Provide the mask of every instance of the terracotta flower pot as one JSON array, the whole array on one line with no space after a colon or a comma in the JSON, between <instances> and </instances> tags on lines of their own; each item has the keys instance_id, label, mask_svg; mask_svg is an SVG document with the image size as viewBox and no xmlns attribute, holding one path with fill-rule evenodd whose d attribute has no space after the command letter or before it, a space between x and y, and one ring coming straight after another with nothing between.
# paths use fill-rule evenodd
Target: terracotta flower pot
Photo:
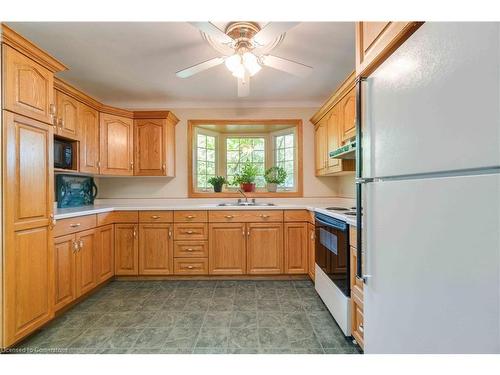
<instances>
[{"instance_id":1,"label":"terracotta flower pot","mask_svg":"<svg viewBox=\"0 0 500 375\"><path fill-rule=\"evenodd\" d=\"M255 183L242 183L241 182L240 187L244 192L254 192L255 190Z\"/></svg>"}]
</instances>

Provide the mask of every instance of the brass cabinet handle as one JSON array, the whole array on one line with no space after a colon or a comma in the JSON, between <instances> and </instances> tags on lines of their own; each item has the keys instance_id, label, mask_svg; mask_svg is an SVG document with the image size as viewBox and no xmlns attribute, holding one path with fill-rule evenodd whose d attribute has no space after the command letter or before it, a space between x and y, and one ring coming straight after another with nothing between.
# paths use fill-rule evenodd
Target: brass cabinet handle
<instances>
[{"instance_id":1,"label":"brass cabinet handle","mask_svg":"<svg viewBox=\"0 0 500 375\"><path fill-rule=\"evenodd\" d=\"M151 218L157 220L155 219L159 219L161 217L157 215L152 215Z\"/></svg>"},{"instance_id":2,"label":"brass cabinet handle","mask_svg":"<svg viewBox=\"0 0 500 375\"><path fill-rule=\"evenodd\" d=\"M133 234L133 238L136 238L137 236L136 228L134 225Z\"/></svg>"},{"instance_id":3,"label":"brass cabinet handle","mask_svg":"<svg viewBox=\"0 0 500 375\"><path fill-rule=\"evenodd\" d=\"M194 266L190 265L186 267L189 269L193 269L193 267Z\"/></svg>"},{"instance_id":4,"label":"brass cabinet handle","mask_svg":"<svg viewBox=\"0 0 500 375\"><path fill-rule=\"evenodd\" d=\"M358 330L362 333L364 332L364 329L363 324L361 324L358 326Z\"/></svg>"},{"instance_id":5,"label":"brass cabinet handle","mask_svg":"<svg viewBox=\"0 0 500 375\"><path fill-rule=\"evenodd\" d=\"M130 168L128 169L133 169L134 165L134 162L131 161L130 164Z\"/></svg>"},{"instance_id":6,"label":"brass cabinet handle","mask_svg":"<svg viewBox=\"0 0 500 375\"><path fill-rule=\"evenodd\" d=\"M52 212L49 216L50 220L50 225L49 223L50 229L53 229L55 227L56 223L56 218L55 220L54 215Z\"/></svg>"},{"instance_id":7,"label":"brass cabinet handle","mask_svg":"<svg viewBox=\"0 0 500 375\"><path fill-rule=\"evenodd\" d=\"M194 250L191 248L187 248L186 251L191 252Z\"/></svg>"},{"instance_id":8,"label":"brass cabinet handle","mask_svg":"<svg viewBox=\"0 0 500 375\"><path fill-rule=\"evenodd\" d=\"M243 230L242 233L243 236L245 236L245 230Z\"/></svg>"},{"instance_id":9,"label":"brass cabinet handle","mask_svg":"<svg viewBox=\"0 0 500 375\"><path fill-rule=\"evenodd\" d=\"M187 215L186 218L188 219L192 219L196 217L193 215Z\"/></svg>"},{"instance_id":10,"label":"brass cabinet handle","mask_svg":"<svg viewBox=\"0 0 500 375\"><path fill-rule=\"evenodd\" d=\"M76 228L80 227L81 223L73 223L71 224L70 225L71 228Z\"/></svg>"},{"instance_id":11,"label":"brass cabinet handle","mask_svg":"<svg viewBox=\"0 0 500 375\"><path fill-rule=\"evenodd\" d=\"M81 250L82 249L84 245L84 241L83 240L79 240L79 250Z\"/></svg>"},{"instance_id":12,"label":"brass cabinet handle","mask_svg":"<svg viewBox=\"0 0 500 375\"><path fill-rule=\"evenodd\" d=\"M311 232L311 234L310 238L313 239L315 238L314 233L315 232Z\"/></svg>"},{"instance_id":13,"label":"brass cabinet handle","mask_svg":"<svg viewBox=\"0 0 500 375\"><path fill-rule=\"evenodd\" d=\"M250 230L247 230L247 235L249 238L250 234Z\"/></svg>"},{"instance_id":14,"label":"brass cabinet handle","mask_svg":"<svg viewBox=\"0 0 500 375\"><path fill-rule=\"evenodd\" d=\"M76 253L78 251L79 247L76 241L74 240L72 240L73 253Z\"/></svg>"},{"instance_id":15,"label":"brass cabinet handle","mask_svg":"<svg viewBox=\"0 0 500 375\"><path fill-rule=\"evenodd\" d=\"M164 163L162 166L162 170L165 171L166 170L166 166Z\"/></svg>"},{"instance_id":16,"label":"brass cabinet handle","mask_svg":"<svg viewBox=\"0 0 500 375\"><path fill-rule=\"evenodd\" d=\"M172 236L172 233L170 229L168 233L169 238L173 237Z\"/></svg>"},{"instance_id":17,"label":"brass cabinet handle","mask_svg":"<svg viewBox=\"0 0 500 375\"><path fill-rule=\"evenodd\" d=\"M269 218L270 216L271 215L262 214L258 215L262 218Z\"/></svg>"},{"instance_id":18,"label":"brass cabinet handle","mask_svg":"<svg viewBox=\"0 0 500 375\"><path fill-rule=\"evenodd\" d=\"M232 215L225 215L224 217L228 219L234 218L234 216Z\"/></svg>"}]
</instances>

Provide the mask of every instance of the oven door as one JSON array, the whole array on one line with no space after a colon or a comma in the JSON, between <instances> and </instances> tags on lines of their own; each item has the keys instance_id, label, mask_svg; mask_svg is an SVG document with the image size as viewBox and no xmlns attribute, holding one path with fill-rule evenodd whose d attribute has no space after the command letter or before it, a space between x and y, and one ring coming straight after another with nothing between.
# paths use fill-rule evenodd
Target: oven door
<instances>
[{"instance_id":1,"label":"oven door","mask_svg":"<svg viewBox=\"0 0 500 375\"><path fill-rule=\"evenodd\" d=\"M315 226L316 224L316 244L315 249L316 263L341 291L346 296L350 297L350 278L348 248L348 227L346 223L340 220L323 215L316 215Z\"/></svg>"}]
</instances>

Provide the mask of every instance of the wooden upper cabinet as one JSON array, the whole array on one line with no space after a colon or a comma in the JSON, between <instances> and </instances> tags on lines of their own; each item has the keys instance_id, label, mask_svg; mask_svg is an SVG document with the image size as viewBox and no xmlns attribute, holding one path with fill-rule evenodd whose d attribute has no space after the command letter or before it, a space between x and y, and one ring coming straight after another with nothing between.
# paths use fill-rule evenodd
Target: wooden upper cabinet
<instances>
[{"instance_id":1,"label":"wooden upper cabinet","mask_svg":"<svg viewBox=\"0 0 500 375\"><path fill-rule=\"evenodd\" d=\"M290 274L308 274L308 247L309 243L308 236L308 223L304 222L297 222L295 223L285 223L285 273Z\"/></svg>"},{"instance_id":2,"label":"wooden upper cabinet","mask_svg":"<svg viewBox=\"0 0 500 375\"><path fill-rule=\"evenodd\" d=\"M101 174L130 176L133 175L134 166L133 159L133 120L128 118L104 113L100 113L100 144Z\"/></svg>"},{"instance_id":3,"label":"wooden upper cabinet","mask_svg":"<svg viewBox=\"0 0 500 375\"><path fill-rule=\"evenodd\" d=\"M80 128L78 112L79 102L73 98L57 90L55 91L56 99L56 112L57 114L55 123L57 135L73 140L80 140Z\"/></svg>"},{"instance_id":4,"label":"wooden upper cabinet","mask_svg":"<svg viewBox=\"0 0 500 375\"><path fill-rule=\"evenodd\" d=\"M326 160L327 146L327 128L326 119L320 121L315 127L314 143L315 145L315 172L318 176L323 174L326 168L327 158Z\"/></svg>"},{"instance_id":5,"label":"wooden upper cabinet","mask_svg":"<svg viewBox=\"0 0 500 375\"><path fill-rule=\"evenodd\" d=\"M74 300L76 297L76 274L76 246L75 235L72 234L55 238L54 245L54 262L55 284L55 294L54 296L55 310L58 310Z\"/></svg>"},{"instance_id":6,"label":"wooden upper cabinet","mask_svg":"<svg viewBox=\"0 0 500 375\"><path fill-rule=\"evenodd\" d=\"M78 297L93 289L97 285L96 270L96 233L94 228L89 230L77 233L75 239L78 246L78 250L76 253L76 293Z\"/></svg>"},{"instance_id":7,"label":"wooden upper cabinet","mask_svg":"<svg viewBox=\"0 0 500 375\"><path fill-rule=\"evenodd\" d=\"M424 23L421 22L356 22L356 76L368 76L417 29Z\"/></svg>"},{"instance_id":8,"label":"wooden upper cabinet","mask_svg":"<svg viewBox=\"0 0 500 375\"><path fill-rule=\"evenodd\" d=\"M139 224L139 275L164 275L173 274L173 247L172 224Z\"/></svg>"},{"instance_id":9,"label":"wooden upper cabinet","mask_svg":"<svg viewBox=\"0 0 500 375\"><path fill-rule=\"evenodd\" d=\"M95 248L96 268L96 279L98 284L114 276L114 228L112 224L108 225L96 228L96 244Z\"/></svg>"},{"instance_id":10,"label":"wooden upper cabinet","mask_svg":"<svg viewBox=\"0 0 500 375\"><path fill-rule=\"evenodd\" d=\"M98 174L99 172L99 113L94 109L82 103L78 103L78 116L80 135L80 171L85 173Z\"/></svg>"},{"instance_id":11,"label":"wooden upper cabinet","mask_svg":"<svg viewBox=\"0 0 500 375\"><path fill-rule=\"evenodd\" d=\"M172 142L175 142L175 125L171 124L165 119L136 119L134 122L134 155L135 159L134 170L134 175L145 176L175 176L175 169L173 168L175 155L175 148Z\"/></svg>"},{"instance_id":12,"label":"wooden upper cabinet","mask_svg":"<svg viewBox=\"0 0 500 375\"><path fill-rule=\"evenodd\" d=\"M355 88L352 88L342 100L339 104L342 119L340 128L341 140L344 142L356 136L356 97Z\"/></svg>"},{"instance_id":13,"label":"wooden upper cabinet","mask_svg":"<svg viewBox=\"0 0 500 375\"><path fill-rule=\"evenodd\" d=\"M246 273L246 229L244 223L215 223L209 225L209 273L215 275L238 275Z\"/></svg>"},{"instance_id":14,"label":"wooden upper cabinet","mask_svg":"<svg viewBox=\"0 0 500 375\"><path fill-rule=\"evenodd\" d=\"M53 94L53 72L21 53L7 45L3 44L3 74L4 86L3 88L4 108L10 111L44 122L49 124L53 124L55 109Z\"/></svg>"},{"instance_id":15,"label":"wooden upper cabinet","mask_svg":"<svg viewBox=\"0 0 500 375\"><path fill-rule=\"evenodd\" d=\"M283 274L283 223L247 223L247 274Z\"/></svg>"},{"instance_id":16,"label":"wooden upper cabinet","mask_svg":"<svg viewBox=\"0 0 500 375\"><path fill-rule=\"evenodd\" d=\"M115 275L138 275L138 229L136 224L123 224L114 224L115 238Z\"/></svg>"},{"instance_id":17,"label":"wooden upper cabinet","mask_svg":"<svg viewBox=\"0 0 500 375\"><path fill-rule=\"evenodd\" d=\"M50 225L53 208L53 127L35 120L5 111L3 111L3 133L5 138L4 143L4 201L6 222L13 231Z\"/></svg>"},{"instance_id":18,"label":"wooden upper cabinet","mask_svg":"<svg viewBox=\"0 0 500 375\"><path fill-rule=\"evenodd\" d=\"M328 148L326 151L326 157L328 161L327 165L328 169L338 167L341 161L339 159L329 158L329 152L337 149L340 145L340 141L341 115L341 110L340 106L336 105L327 115L327 140Z\"/></svg>"}]
</instances>

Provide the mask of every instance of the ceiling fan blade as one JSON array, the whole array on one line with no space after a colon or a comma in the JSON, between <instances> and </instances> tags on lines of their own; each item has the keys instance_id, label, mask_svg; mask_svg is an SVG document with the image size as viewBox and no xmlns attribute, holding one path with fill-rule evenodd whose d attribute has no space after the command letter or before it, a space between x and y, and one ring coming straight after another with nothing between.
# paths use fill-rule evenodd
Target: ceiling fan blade
<instances>
[{"instance_id":1,"label":"ceiling fan blade","mask_svg":"<svg viewBox=\"0 0 500 375\"><path fill-rule=\"evenodd\" d=\"M207 34L221 43L226 44L233 43L234 41L231 37L226 34L212 23L210 22L191 22L191 25L193 25L206 34Z\"/></svg>"},{"instance_id":2,"label":"ceiling fan blade","mask_svg":"<svg viewBox=\"0 0 500 375\"><path fill-rule=\"evenodd\" d=\"M271 42L279 36L285 32L299 23L300 22L270 22L264 26L264 28L259 31L253 38L253 42L261 46L265 45Z\"/></svg>"},{"instance_id":3,"label":"ceiling fan blade","mask_svg":"<svg viewBox=\"0 0 500 375\"><path fill-rule=\"evenodd\" d=\"M177 76L181 78L187 78L193 75L221 64L224 62L224 58L220 57L216 57L216 58L211 59L195 65L177 72L176 73Z\"/></svg>"},{"instance_id":4,"label":"ceiling fan blade","mask_svg":"<svg viewBox=\"0 0 500 375\"><path fill-rule=\"evenodd\" d=\"M290 60L271 55L265 55L261 57L263 65L268 66L275 69L280 70L299 77L305 77L311 73L313 68L307 65L303 64Z\"/></svg>"},{"instance_id":5,"label":"ceiling fan blade","mask_svg":"<svg viewBox=\"0 0 500 375\"><path fill-rule=\"evenodd\" d=\"M246 79L238 78L238 97L245 97L249 96L250 90L250 81L248 77L244 78Z\"/></svg>"}]
</instances>

